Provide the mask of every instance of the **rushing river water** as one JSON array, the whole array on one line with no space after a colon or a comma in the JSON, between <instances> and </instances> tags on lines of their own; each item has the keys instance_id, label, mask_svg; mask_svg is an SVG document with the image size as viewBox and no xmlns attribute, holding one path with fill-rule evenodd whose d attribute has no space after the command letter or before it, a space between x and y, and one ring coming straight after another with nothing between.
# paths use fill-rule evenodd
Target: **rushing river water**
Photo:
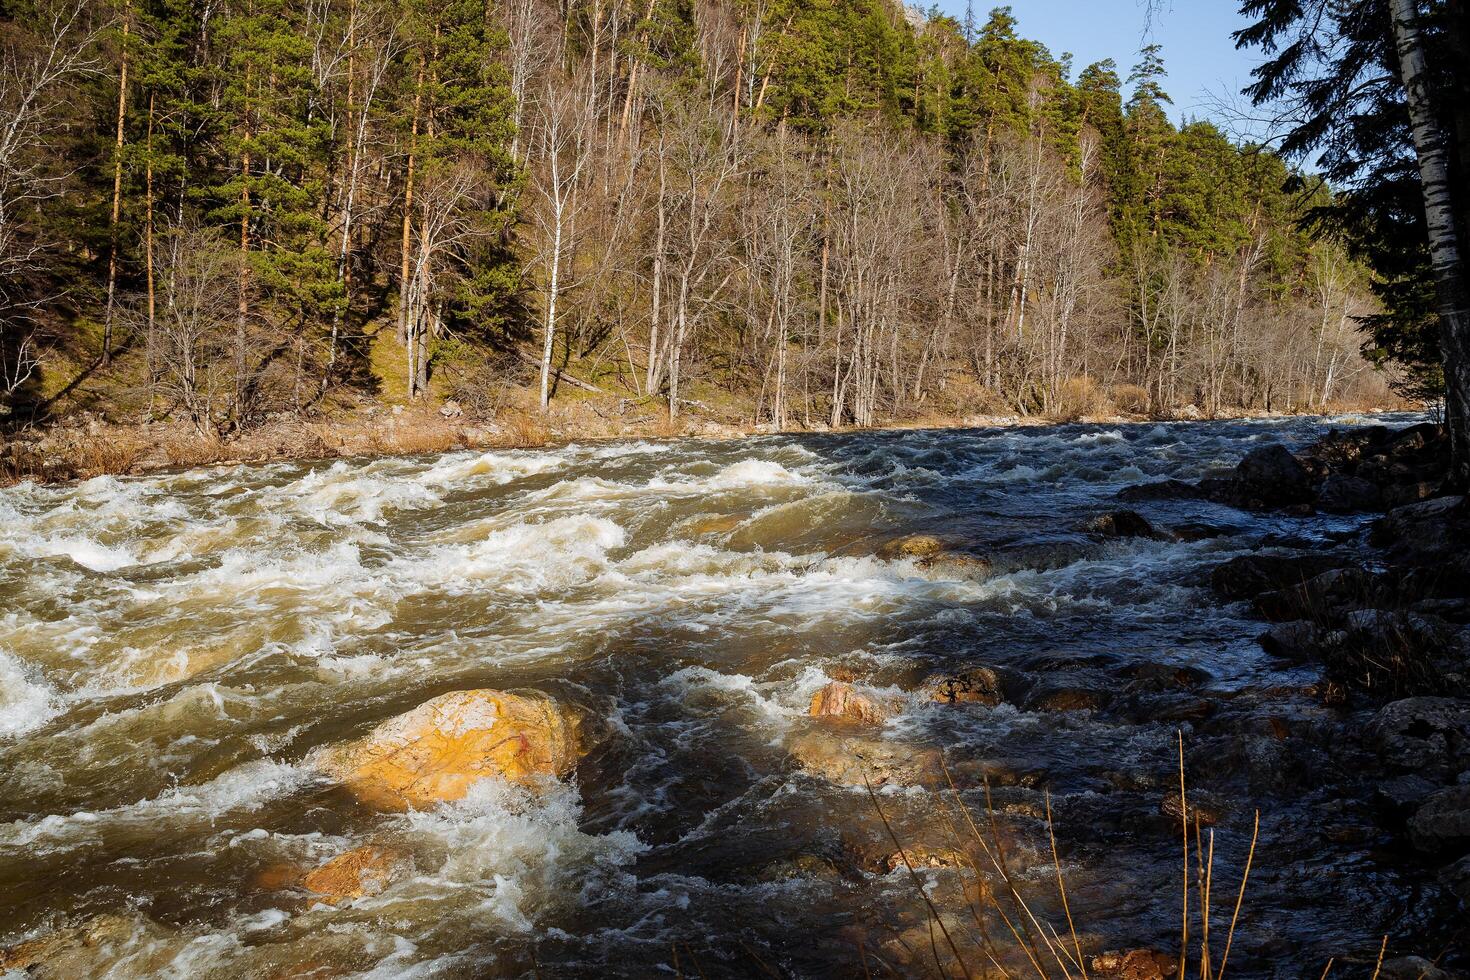
<instances>
[{"instance_id":1,"label":"rushing river water","mask_svg":"<svg viewBox=\"0 0 1470 980\"><path fill-rule=\"evenodd\" d=\"M0 492L0 946L101 915L121 917L120 933L67 961L119 976L860 975L859 946L904 971L902 943L928 950L926 914L912 877L883 863L893 848L865 790L802 765L802 739L846 737L806 715L811 696L832 678L857 678L898 701L899 712L866 735L869 750L915 759L937 748L964 779L960 797L983 812L982 771L1018 878L1050 915L1055 878L1044 814L1046 790L1081 942L1093 949L1179 945L1179 821L1160 807L1178 779L1177 732L1183 729L1191 788L1215 807L1216 908L1231 906L1257 807L1261 838L1230 965L1239 976L1316 976L1329 957L1376 953L1379 936L1431 933L1424 887L1374 823L1352 719L1322 706L1313 669L1281 666L1255 644L1263 625L1209 593L1210 565L1269 542L1307 548L1342 538L1360 518L1258 516L1195 500L1136 505L1157 526L1184 529L1187 540L1102 540L1079 529L1125 485L1159 477L1197 478L1269 440L1300 446L1328 423L1298 420L764 437L732 442L617 443L409 458L235 467ZM540 795L483 781L462 801L427 812L376 814L313 775L303 757L448 690L535 688L590 710L598 739L571 781ZM387 840L413 856L413 873L346 908L314 904L270 884L266 870L284 863L311 866L366 840ZM981 663L1004 669L1018 694L998 706L937 704L917 692L925 676ZM914 845L934 845L940 789L892 779L877 794L896 833ZM921 531L959 541L990 564L879 558L894 537ZM961 908L965 873L945 867L919 869L942 913Z\"/></svg>"}]
</instances>

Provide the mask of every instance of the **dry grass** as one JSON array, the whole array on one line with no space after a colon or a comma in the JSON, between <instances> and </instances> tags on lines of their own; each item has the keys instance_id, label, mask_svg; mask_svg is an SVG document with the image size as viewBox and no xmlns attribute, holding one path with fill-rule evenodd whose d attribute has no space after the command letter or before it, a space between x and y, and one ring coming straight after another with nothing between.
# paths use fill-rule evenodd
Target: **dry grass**
<instances>
[{"instance_id":1,"label":"dry grass","mask_svg":"<svg viewBox=\"0 0 1470 980\"><path fill-rule=\"evenodd\" d=\"M1100 973L1108 967L1101 956L1088 957L1077 930L1058 853L1048 793L1046 799L1047 832L1061 914L1053 922L1036 910L1039 896L1026 897L1022 877L1010 866L987 781L985 785L985 813L977 817L962 799L946 767L949 793L937 810L961 860L961 868L976 884L964 890L966 907L959 916L947 917L936 907L906 848L894 829L871 783L866 783L870 800L928 914L930 948L907 965L936 977L1033 976L1046 980L1090 980L1089 965ZM1181 930L1176 977L1182 980L1194 971L1201 980L1224 980L1243 906L1259 833L1259 810L1222 944L1212 948L1211 927L1224 923L1223 913L1214 906L1214 831L1202 832L1198 812L1181 804L1182 884ZM897 975L900 970L860 949L866 975L873 965ZM1180 801L1187 801L1182 734L1179 740Z\"/></svg>"},{"instance_id":2,"label":"dry grass","mask_svg":"<svg viewBox=\"0 0 1470 980\"><path fill-rule=\"evenodd\" d=\"M1133 384L1119 384L1109 387L1107 397L1119 411L1139 415L1148 415L1152 409L1152 399L1150 393L1143 387Z\"/></svg>"},{"instance_id":3,"label":"dry grass","mask_svg":"<svg viewBox=\"0 0 1470 980\"><path fill-rule=\"evenodd\" d=\"M89 477L104 475L124 475L130 473L150 446L147 440L126 430L113 430L88 441L77 447L73 456L75 468L79 475Z\"/></svg>"},{"instance_id":4,"label":"dry grass","mask_svg":"<svg viewBox=\"0 0 1470 980\"><path fill-rule=\"evenodd\" d=\"M464 443L458 429L427 422L420 424L406 424L387 429L374 429L369 432L368 439L373 453L388 455L410 455L440 453L463 447Z\"/></svg>"},{"instance_id":5,"label":"dry grass","mask_svg":"<svg viewBox=\"0 0 1470 980\"><path fill-rule=\"evenodd\" d=\"M503 414L501 422L505 446L512 448L536 448L546 445L549 440L549 434L543 418L527 412L513 411Z\"/></svg>"},{"instance_id":6,"label":"dry grass","mask_svg":"<svg viewBox=\"0 0 1470 980\"><path fill-rule=\"evenodd\" d=\"M1067 422L1076 421L1085 417L1112 414L1113 406L1095 379L1086 374L1066 378L1059 387L1052 414L1057 420Z\"/></svg>"}]
</instances>

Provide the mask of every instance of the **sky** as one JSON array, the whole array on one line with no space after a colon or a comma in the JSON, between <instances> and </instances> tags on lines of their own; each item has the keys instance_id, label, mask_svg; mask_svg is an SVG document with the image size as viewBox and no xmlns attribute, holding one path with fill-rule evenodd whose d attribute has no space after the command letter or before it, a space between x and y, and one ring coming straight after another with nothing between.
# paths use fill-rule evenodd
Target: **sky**
<instances>
[{"instance_id":1,"label":"sky","mask_svg":"<svg viewBox=\"0 0 1470 980\"><path fill-rule=\"evenodd\" d=\"M976 20L982 23L993 6L1009 5L1018 21L1021 36L1044 42L1055 57L1070 51L1074 57L1074 74L1087 64L1111 57L1118 63L1120 77L1126 78L1143 43L1161 43L1168 73L1164 84L1174 103L1171 114L1177 123L1183 116L1221 120L1220 98L1240 102L1239 90L1251 81L1250 71L1260 60L1259 50L1236 51L1230 34L1248 22L1238 14L1238 0L1159 0L1151 25L1145 0L974 0ZM940 0L940 9L962 19L966 0Z\"/></svg>"}]
</instances>

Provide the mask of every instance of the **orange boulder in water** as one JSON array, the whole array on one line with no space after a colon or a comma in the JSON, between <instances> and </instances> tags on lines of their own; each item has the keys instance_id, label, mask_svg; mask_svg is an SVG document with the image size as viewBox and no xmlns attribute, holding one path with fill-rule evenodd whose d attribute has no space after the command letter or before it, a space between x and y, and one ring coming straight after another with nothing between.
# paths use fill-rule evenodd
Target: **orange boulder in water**
<instances>
[{"instance_id":1,"label":"orange boulder in water","mask_svg":"<svg viewBox=\"0 0 1470 980\"><path fill-rule=\"evenodd\" d=\"M368 845L349 850L308 873L301 879L302 886L323 900L334 904L380 893L410 862L406 855L391 848Z\"/></svg>"},{"instance_id":2,"label":"orange boulder in water","mask_svg":"<svg viewBox=\"0 0 1470 980\"><path fill-rule=\"evenodd\" d=\"M891 713L890 705L871 695L860 692L847 683L836 681L828 684L813 695L809 709L809 715L817 717L872 724L883 723Z\"/></svg>"},{"instance_id":3,"label":"orange boulder in water","mask_svg":"<svg viewBox=\"0 0 1470 980\"><path fill-rule=\"evenodd\" d=\"M361 739L320 750L312 760L319 770L340 781L364 803L383 810L422 809L463 798L473 782L489 776L531 785L547 777L562 777L573 769L580 753L580 717L543 694L521 695L492 690L468 690L440 695L404 714L385 721Z\"/></svg>"}]
</instances>

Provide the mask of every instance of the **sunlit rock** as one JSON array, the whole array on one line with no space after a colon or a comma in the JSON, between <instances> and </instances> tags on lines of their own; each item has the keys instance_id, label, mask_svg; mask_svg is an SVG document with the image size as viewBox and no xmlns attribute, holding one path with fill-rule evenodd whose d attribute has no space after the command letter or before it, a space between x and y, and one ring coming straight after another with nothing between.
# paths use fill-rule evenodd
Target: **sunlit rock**
<instances>
[{"instance_id":1,"label":"sunlit rock","mask_svg":"<svg viewBox=\"0 0 1470 980\"><path fill-rule=\"evenodd\" d=\"M100 976L121 959L128 956L132 975L144 975L167 964L174 952L164 943L168 933L154 923L105 913L75 925L67 926L0 951L0 974L10 975L11 970L28 976L49 978ZM139 955L140 948L150 950Z\"/></svg>"},{"instance_id":2,"label":"sunlit rock","mask_svg":"<svg viewBox=\"0 0 1470 980\"><path fill-rule=\"evenodd\" d=\"M1108 951L1093 957L1092 968L1095 974L1118 980L1166 980L1177 976L1179 964L1177 957L1150 949L1135 949L1126 951Z\"/></svg>"},{"instance_id":3,"label":"sunlit rock","mask_svg":"<svg viewBox=\"0 0 1470 980\"><path fill-rule=\"evenodd\" d=\"M407 855L392 848L370 845L347 851L306 874L301 880L302 887L325 902L337 904L380 893L396 878L408 868L411 862Z\"/></svg>"},{"instance_id":4,"label":"sunlit rock","mask_svg":"<svg viewBox=\"0 0 1470 980\"><path fill-rule=\"evenodd\" d=\"M813 732L794 739L789 746L790 755L807 771L839 784L852 786L907 785L941 786L944 781L942 761L937 749L887 741L875 738L839 737L823 732Z\"/></svg>"},{"instance_id":5,"label":"sunlit rock","mask_svg":"<svg viewBox=\"0 0 1470 980\"><path fill-rule=\"evenodd\" d=\"M341 782L364 803L383 810L427 809L441 802L460 800L474 781L490 776L533 785L543 779L564 776L575 767L580 751L581 717L543 694L518 695L492 690L455 691L435 698L402 715L383 722L362 739L320 750L311 760L319 770Z\"/></svg>"},{"instance_id":6,"label":"sunlit rock","mask_svg":"<svg viewBox=\"0 0 1470 980\"><path fill-rule=\"evenodd\" d=\"M1006 678L997 668L981 666L954 673L933 677L922 686L921 692L928 700L949 704L974 703L993 706L1000 704L1004 699L1004 686Z\"/></svg>"},{"instance_id":7,"label":"sunlit rock","mask_svg":"<svg viewBox=\"0 0 1470 980\"><path fill-rule=\"evenodd\" d=\"M809 710L810 716L857 723L880 724L892 714L894 706L891 702L857 690L848 683L834 681L816 692L811 699Z\"/></svg>"}]
</instances>

